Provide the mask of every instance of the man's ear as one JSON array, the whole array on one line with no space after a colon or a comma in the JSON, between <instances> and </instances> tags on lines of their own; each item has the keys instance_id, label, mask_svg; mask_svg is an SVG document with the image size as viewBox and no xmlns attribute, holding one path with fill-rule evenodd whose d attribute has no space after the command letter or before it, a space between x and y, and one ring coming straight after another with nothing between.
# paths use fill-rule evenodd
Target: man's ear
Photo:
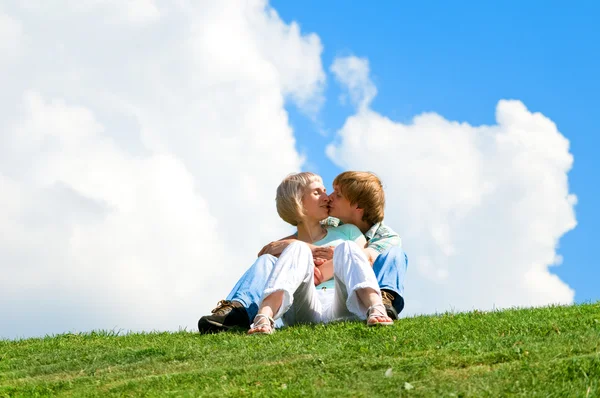
<instances>
[{"instance_id":1,"label":"man's ear","mask_svg":"<svg viewBox=\"0 0 600 398\"><path fill-rule=\"evenodd\" d=\"M361 221L364 214L364 210L363 208L359 208L356 204L356 207L357 213L358 211L361 217Z\"/></svg>"}]
</instances>

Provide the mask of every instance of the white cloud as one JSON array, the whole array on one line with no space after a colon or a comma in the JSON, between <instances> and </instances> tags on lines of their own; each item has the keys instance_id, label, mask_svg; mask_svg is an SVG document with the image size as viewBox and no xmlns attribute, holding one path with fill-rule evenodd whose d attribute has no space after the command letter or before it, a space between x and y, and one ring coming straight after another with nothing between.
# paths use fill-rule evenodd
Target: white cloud
<instances>
[{"instance_id":1,"label":"white cloud","mask_svg":"<svg viewBox=\"0 0 600 398\"><path fill-rule=\"evenodd\" d=\"M350 96L353 105L361 109L368 107L377 93L377 89L369 77L369 64L367 58L359 58L352 55L347 57L339 57L335 59L330 69L334 74L338 82L345 86Z\"/></svg>"},{"instance_id":2,"label":"white cloud","mask_svg":"<svg viewBox=\"0 0 600 398\"><path fill-rule=\"evenodd\" d=\"M160 18L160 12L154 1L150 0L131 0L127 2L118 1L114 1L115 5L125 5L125 13L129 21L141 23L145 23L152 22Z\"/></svg>"},{"instance_id":3,"label":"white cloud","mask_svg":"<svg viewBox=\"0 0 600 398\"><path fill-rule=\"evenodd\" d=\"M20 21L2 12L0 8L0 68L4 64L13 59L18 55L22 42L22 27Z\"/></svg>"},{"instance_id":4,"label":"white cloud","mask_svg":"<svg viewBox=\"0 0 600 398\"><path fill-rule=\"evenodd\" d=\"M176 330L181 326L193 329L199 316L208 312L249 265L262 244L289 231L275 212L274 191L281 178L302 165L283 104L289 99L308 112L314 112L322 100L324 77L320 59L321 45L316 35L301 35L296 25L287 25L263 2L140 2L90 2L68 2L51 10L36 2L13 5L10 20L19 20L28 45L20 47L14 75L0 77L0 248L0 320L0 337L13 337L95 329ZM82 12L78 7L111 3L127 16L132 5L160 10L160 22L139 26L140 20L122 19L120 24L110 24L93 12Z\"/></svg>"},{"instance_id":5,"label":"white cloud","mask_svg":"<svg viewBox=\"0 0 600 398\"><path fill-rule=\"evenodd\" d=\"M161 17L161 12L155 0L129 0L125 1L113 0L56 0L52 3L42 0L22 0L19 5L21 9L43 15L46 20L57 17L64 18L71 23L77 23L72 18L88 17L92 13L95 19L94 23L101 21L104 23L119 23L137 25L143 25L157 21Z\"/></svg>"},{"instance_id":6,"label":"white cloud","mask_svg":"<svg viewBox=\"0 0 600 398\"><path fill-rule=\"evenodd\" d=\"M552 303L572 303L574 291L547 268L561 262L555 251L560 237L576 225L574 212L575 196L569 193L567 175L573 161L568 142L550 119L539 113L532 113L519 101L499 100L496 111L497 125L477 126L447 120L435 113L418 114L409 125L393 121L367 107L374 94L366 60L351 57L336 60L332 69L339 81L347 85L358 108L357 113L348 118L327 150L328 156L343 169L372 170L383 179L387 193L386 222L403 236L403 245L409 256L409 271L406 283L407 314L451 310L488 309L515 306L534 306Z\"/></svg>"}]
</instances>

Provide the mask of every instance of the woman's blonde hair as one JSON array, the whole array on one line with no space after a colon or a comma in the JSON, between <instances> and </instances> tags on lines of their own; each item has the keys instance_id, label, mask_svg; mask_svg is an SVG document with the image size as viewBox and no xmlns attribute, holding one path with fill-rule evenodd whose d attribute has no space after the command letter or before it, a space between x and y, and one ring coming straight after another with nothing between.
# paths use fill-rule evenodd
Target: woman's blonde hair
<instances>
[{"instance_id":1,"label":"woman's blonde hair","mask_svg":"<svg viewBox=\"0 0 600 398\"><path fill-rule=\"evenodd\" d=\"M322 182L322 178L318 175L310 172L301 172L288 175L280 184L277 189L276 202L277 212L282 219L293 226L297 226L304 216L304 210L302 202L303 195L310 184L314 182Z\"/></svg>"},{"instance_id":2,"label":"woman's blonde hair","mask_svg":"<svg viewBox=\"0 0 600 398\"><path fill-rule=\"evenodd\" d=\"M337 186L340 192L352 205L356 204L360 208L364 210L362 219L372 225L382 221L384 217L385 197L382 183L375 173L368 172L348 171L340 174L334 179L333 183L334 187Z\"/></svg>"}]
</instances>

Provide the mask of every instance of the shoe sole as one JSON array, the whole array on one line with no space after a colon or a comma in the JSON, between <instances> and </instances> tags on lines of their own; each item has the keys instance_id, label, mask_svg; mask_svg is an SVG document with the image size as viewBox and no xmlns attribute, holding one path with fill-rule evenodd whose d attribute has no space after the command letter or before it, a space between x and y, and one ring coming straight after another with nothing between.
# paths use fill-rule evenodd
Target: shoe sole
<instances>
[{"instance_id":1,"label":"shoe sole","mask_svg":"<svg viewBox=\"0 0 600 398\"><path fill-rule=\"evenodd\" d=\"M212 321L205 319L201 318L198 323L198 327L200 334L207 334L223 332L229 331L233 329L237 329L248 330L248 328L244 328L243 326L235 325L230 326L221 324L222 323Z\"/></svg>"},{"instance_id":2,"label":"shoe sole","mask_svg":"<svg viewBox=\"0 0 600 398\"><path fill-rule=\"evenodd\" d=\"M398 319L398 314L396 310L391 306L385 305L387 316L394 320Z\"/></svg>"}]
</instances>

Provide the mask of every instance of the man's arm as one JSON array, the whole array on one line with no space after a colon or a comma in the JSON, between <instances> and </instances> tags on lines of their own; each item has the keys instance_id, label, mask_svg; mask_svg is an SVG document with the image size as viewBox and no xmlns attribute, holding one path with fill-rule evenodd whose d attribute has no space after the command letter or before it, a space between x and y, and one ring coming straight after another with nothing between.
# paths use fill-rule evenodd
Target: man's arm
<instances>
[{"instance_id":1,"label":"man's arm","mask_svg":"<svg viewBox=\"0 0 600 398\"><path fill-rule=\"evenodd\" d=\"M285 248L296 239L296 235L294 234L269 243L262 248L259 252L257 256L259 257L264 254L270 254L274 255L278 257Z\"/></svg>"},{"instance_id":2,"label":"man's arm","mask_svg":"<svg viewBox=\"0 0 600 398\"><path fill-rule=\"evenodd\" d=\"M358 230L356 227L356 231L359 232L359 235L355 237L354 241L359 247L363 248L363 252L368 260L371 266L373 266L373 264L378 255L373 253L373 250L368 248L368 242L366 239L365 235Z\"/></svg>"},{"instance_id":3,"label":"man's arm","mask_svg":"<svg viewBox=\"0 0 600 398\"><path fill-rule=\"evenodd\" d=\"M372 248L368 247L368 244L367 247L363 248L363 252L365 255L371 266L372 266L379 255L380 253Z\"/></svg>"}]
</instances>

